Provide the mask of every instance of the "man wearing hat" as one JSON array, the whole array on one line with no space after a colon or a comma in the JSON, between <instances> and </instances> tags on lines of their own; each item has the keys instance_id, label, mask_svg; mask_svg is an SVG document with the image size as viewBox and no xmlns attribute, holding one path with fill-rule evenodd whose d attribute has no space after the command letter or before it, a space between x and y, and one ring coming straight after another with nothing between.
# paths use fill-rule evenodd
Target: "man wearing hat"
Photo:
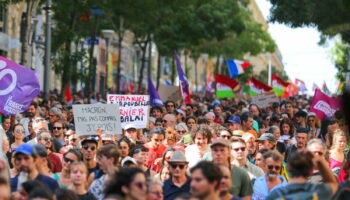
<instances>
[{"instance_id":1,"label":"man wearing hat","mask_svg":"<svg viewBox=\"0 0 350 200\"><path fill-rule=\"evenodd\" d=\"M307 143L309 139L309 133L308 135L309 130L304 128L300 128L296 130L295 136L296 144L292 145L287 148L285 157L285 161L288 162L289 158L292 153L298 151L296 150L301 150L306 148Z\"/></svg>"},{"instance_id":2,"label":"man wearing hat","mask_svg":"<svg viewBox=\"0 0 350 200\"><path fill-rule=\"evenodd\" d=\"M172 200L176 198L179 194L185 193L189 193L190 191L190 187L191 179L185 175L188 168L188 162L186 159L185 154L181 151L175 151L173 155L168 162L169 164L169 170L171 174L172 174L170 178L165 181L163 187L164 195L164 199L167 200Z\"/></svg>"},{"instance_id":3,"label":"man wearing hat","mask_svg":"<svg viewBox=\"0 0 350 200\"><path fill-rule=\"evenodd\" d=\"M258 142L258 149L261 150L265 149L266 150L273 150L275 148L277 140L276 142L276 140L273 134L271 133L266 133L262 134L258 139L255 140Z\"/></svg>"},{"instance_id":4,"label":"man wearing hat","mask_svg":"<svg viewBox=\"0 0 350 200\"><path fill-rule=\"evenodd\" d=\"M231 116L227 121L229 124L229 128L232 132L236 130L242 130L241 121L239 117L240 116Z\"/></svg>"},{"instance_id":5,"label":"man wearing hat","mask_svg":"<svg viewBox=\"0 0 350 200\"><path fill-rule=\"evenodd\" d=\"M102 176L102 172L97 164L95 160L95 156L97 152L98 145L98 141L96 137L94 137L90 136L82 140L81 141L81 151L83 155L83 158L84 162L88 168L89 180L88 179L89 184L91 184L93 180L94 180Z\"/></svg>"},{"instance_id":6,"label":"man wearing hat","mask_svg":"<svg viewBox=\"0 0 350 200\"><path fill-rule=\"evenodd\" d=\"M36 155L32 145L28 144L25 143L18 146L14 151L15 151L14 160L16 166L18 166L19 174L10 180L11 186L11 191L14 192L18 191L21 186L22 183L28 180L37 180L41 182L48 187L52 191L54 191L59 188L59 186L57 182L53 178L43 175L39 173L35 166L39 159L37 159L37 155Z\"/></svg>"},{"instance_id":7,"label":"man wearing hat","mask_svg":"<svg viewBox=\"0 0 350 200\"><path fill-rule=\"evenodd\" d=\"M126 125L125 124L124 130L125 130L124 134L126 138L127 137L133 144L136 144L138 140L137 135L137 130L135 125L131 123L130 123Z\"/></svg>"}]
</instances>

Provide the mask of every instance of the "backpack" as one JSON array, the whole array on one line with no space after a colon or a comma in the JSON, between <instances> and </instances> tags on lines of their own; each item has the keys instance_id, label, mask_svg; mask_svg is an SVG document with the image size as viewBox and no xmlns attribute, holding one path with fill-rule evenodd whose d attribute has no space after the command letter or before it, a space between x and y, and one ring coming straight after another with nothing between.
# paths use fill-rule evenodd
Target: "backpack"
<instances>
[{"instance_id":1,"label":"backpack","mask_svg":"<svg viewBox=\"0 0 350 200\"><path fill-rule=\"evenodd\" d=\"M316 190L317 192L317 185L309 184L303 184L303 187L287 187L281 188L277 190L276 191L279 197L278 200L317 200L319 199Z\"/></svg>"}]
</instances>

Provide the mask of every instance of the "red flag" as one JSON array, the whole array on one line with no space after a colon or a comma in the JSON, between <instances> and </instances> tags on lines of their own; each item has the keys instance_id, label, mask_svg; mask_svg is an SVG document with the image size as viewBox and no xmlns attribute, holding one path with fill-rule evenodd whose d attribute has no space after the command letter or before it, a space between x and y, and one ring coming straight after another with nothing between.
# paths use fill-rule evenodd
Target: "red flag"
<instances>
[{"instance_id":1,"label":"red flag","mask_svg":"<svg viewBox=\"0 0 350 200\"><path fill-rule=\"evenodd\" d=\"M312 103L310 110L310 112L314 112L320 120L322 120L326 117L330 117L333 116L336 111L337 110L341 108L341 103L339 99L335 99L328 96L318 89L316 89L315 92L315 94L313 98Z\"/></svg>"},{"instance_id":2,"label":"red flag","mask_svg":"<svg viewBox=\"0 0 350 200\"><path fill-rule=\"evenodd\" d=\"M233 79L230 78L223 75L217 74L215 74L215 79L216 83L220 83L228 86L233 90L237 87L239 83Z\"/></svg>"},{"instance_id":3,"label":"red flag","mask_svg":"<svg viewBox=\"0 0 350 200\"><path fill-rule=\"evenodd\" d=\"M70 88L69 84L66 84L65 89L65 96L66 102L70 102L72 100Z\"/></svg>"},{"instance_id":4,"label":"red flag","mask_svg":"<svg viewBox=\"0 0 350 200\"><path fill-rule=\"evenodd\" d=\"M258 80L254 78L250 78L248 82L248 83L250 87L249 94L250 96L264 93L272 90L273 89L269 86Z\"/></svg>"}]
</instances>

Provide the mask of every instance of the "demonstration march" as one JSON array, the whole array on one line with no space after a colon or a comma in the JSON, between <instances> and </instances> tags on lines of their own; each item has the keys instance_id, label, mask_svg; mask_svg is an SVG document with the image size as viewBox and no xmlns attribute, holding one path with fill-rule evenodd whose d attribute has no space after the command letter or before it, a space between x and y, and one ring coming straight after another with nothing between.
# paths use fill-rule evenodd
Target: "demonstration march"
<instances>
[{"instance_id":1,"label":"demonstration march","mask_svg":"<svg viewBox=\"0 0 350 200\"><path fill-rule=\"evenodd\" d=\"M0 200L242 200L336 200L350 199L350 145L349 138L350 108L349 29L342 17L348 16L350 5L342 1L306 2L292 0L287 4L274 0L244 1L235 0L181 1L126 1L114 0L10 1L4 0L0 5L0 148ZM317 34L314 48L321 48L319 44L332 44L332 73L326 70L327 64L318 65L326 55L315 51L309 54L303 48L308 49L311 44L308 38L311 27ZM276 23L289 28L276 35L273 31ZM287 48L297 45L299 52L290 57ZM329 19L324 10L341 17ZM294 37L280 40L289 30ZM317 68L313 68L305 60L311 60ZM282 62L282 54L286 56L288 63ZM288 64L300 58L297 65ZM293 31L302 31L301 38Z\"/></svg>"}]
</instances>

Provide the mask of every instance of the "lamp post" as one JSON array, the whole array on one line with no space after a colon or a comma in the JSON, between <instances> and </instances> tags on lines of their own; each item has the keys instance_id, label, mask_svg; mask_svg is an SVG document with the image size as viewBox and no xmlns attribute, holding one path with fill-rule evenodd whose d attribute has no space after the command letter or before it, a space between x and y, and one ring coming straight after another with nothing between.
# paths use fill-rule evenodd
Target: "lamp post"
<instances>
[{"instance_id":1,"label":"lamp post","mask_svg":"<svg viewBox=\"0 0 350 200\"><path fill-rule=\"evenodd\" d=\"M45 9L46 11L46 25L45 44L45 59L44 78L44 91L45 99L48 99L50 95L49 93L50 89L50 67L51 47L51 0L47 0Z\"/></svg>"},{"instance_id":2,"label":"lamp post","mask_svg":"<svg viewBox=\"0 0 350 200\"><path fill-rule=\"evenodd\" d=\"M106 39L106 77L105 84L106 96L108 92L108 57L109 47L109 43L112 38L114 34L114 31L113 30L109 30L105 29L107 30L102 30L103 37Z\"/></svg>"},{"instance_id":3,"label":"lamp post","mask_svg":"<svg viewBox=\"0 0 350 200\"><path fill-rule=\"evenodd\" d=\"M204 53L202 54L201 55L202 60L204 67L204 95L205 93L205 87L207 83L207 65L206 67L207 63L207 60L209 56L208 54Z\"/></svg>"}]
</instances>

